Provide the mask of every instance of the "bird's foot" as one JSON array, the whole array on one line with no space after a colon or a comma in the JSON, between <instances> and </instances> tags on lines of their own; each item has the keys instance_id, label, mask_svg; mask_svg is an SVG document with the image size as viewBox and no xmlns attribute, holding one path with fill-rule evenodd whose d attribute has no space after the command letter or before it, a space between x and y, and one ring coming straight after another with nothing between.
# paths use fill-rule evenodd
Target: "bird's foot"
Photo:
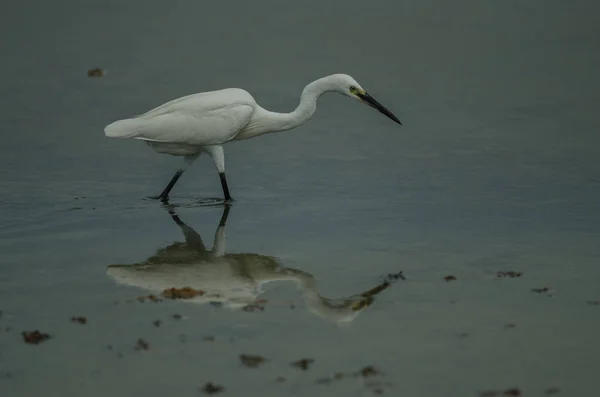
<instances>
[{"instance_id":1,"label":"bird's foot","mask_svg":"<svg viewBox=\"0 0 600 397\"><path fill-rule=\"evenodd\" d=\"M168 204L169 201L169 197L167 196L160 195L158 196L149 196L146 198L154 200L159 200L166 204Z\"/></svg>"}]
</instances>

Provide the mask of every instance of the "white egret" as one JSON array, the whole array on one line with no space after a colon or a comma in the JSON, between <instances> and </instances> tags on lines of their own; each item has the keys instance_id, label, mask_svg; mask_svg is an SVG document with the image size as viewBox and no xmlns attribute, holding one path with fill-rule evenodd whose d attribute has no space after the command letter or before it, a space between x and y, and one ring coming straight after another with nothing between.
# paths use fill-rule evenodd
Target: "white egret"
<instances>
[{"instance_id":1,"label":"white egret","mask_svg":"<svg viewBox=\"0 0 600 397\"><path fill-rule=\"evenodd\" d=\"M326 92L338 92L364 103L376 109L399 124L399 120L387 109L370 96L351 76L344 74L334 74L313 81L303 89L299 106L292 113L278 113L269 111L259 106L251 95L245 90L233 88L195 94L172 100L142 115L114 122L105 127L105 136L112 138L131 138L144 141L159 153L184 157L184 166L179 168L167 186L157 198L166 200L171 190L184 171L204 152L210 155L219 173L226 202L231 199L225 176L225 167L223 145L229 141L248 139L268 133L292 129L308 121L315 112L317 99Z\"/></svg>"}]
</instances>

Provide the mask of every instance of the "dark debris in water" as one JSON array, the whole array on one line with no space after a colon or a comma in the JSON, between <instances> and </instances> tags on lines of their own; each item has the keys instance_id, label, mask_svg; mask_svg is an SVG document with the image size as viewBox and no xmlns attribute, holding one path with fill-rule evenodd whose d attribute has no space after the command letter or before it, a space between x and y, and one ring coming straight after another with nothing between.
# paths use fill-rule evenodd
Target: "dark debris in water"
<instances>
[{"instance_id":1,"label":"dark debris in water","mask_svg":"<svg viewBox=\"0 0 600 397\"><path fill-rule=\"evenodd\" d=\"M444 279L446 282L455 281L458 279L456 277L452 275L447 275L449 276L445 276Z\"/></svg>"},{"instance_id":2,"label":"dark debris in water","mask_svg":"<svg viewBox=\"0 0 600 397\"><path fill-rule=\"evenodd\" d=\"M365 385L369 391L376 395L382 395L391 388L392 384L389 382L385 382L382 380L377 380L375 379L385 376L380 370L373 366L366 366L356 372L352 373L337 372L331 377L324 377L316 379L314 383L321 385L330 385L331 383L341 381L348 378L366 378Z\"/></svg>"},{"instance_id":3,"label":"dark debris in water","mask_svg":"<svg viewBox=\"0 0 600 397\"><path fill-rule=\"evenodd\" d=\"M589 304L587 305L592 305L596 306L600 305L600 300L595 300L597 301L590 301L586 302Z\"/></svg>"},{"instance_id":4,"label":"dark debris in water","mask_svg":"<svg viewBox=\"0 0 600 397\"><path fill-rule=\"evenodd\" d=\"M213 342L215 341L215 337L211 335L210 335L203 337L203 341L209 342Z\"/></svg>"},{"instance_id":5,"label":"dark debris in water","mask_svg":"<svg viewBox=\"0 0 600 397\"><path fill-rule=\"evenodd\" d=\"M522 396L522 393L520 389L515 387L516 388L510 388L503 391L501 390L490 390L484 391L480 393L480 397L485 397L506 396Z\"/></svg>"},{"instance_id":6,"label":"dark debris in water","mask_svg":"<svg viewBox=\"0 0 600 397\"><path fill-rule=\"evenodd\" d=\"M498 271L496 275L496 277L500 279L503 278L517 278L521 277L523 273L522 272L510 271Z\"/></svg>"},{"instance_id":7,"label":"dark debris in water","mask_svg":"<svg viewBox=\"0 0 600 397\"><path fill-rule=\"evenodd\" d=\"M366 366L356 373L355 372L355 376L359 376L365 378L382 375L381 374L379 370L372 366Z\"/></svg>"},{"instance_id":8,"label":"dark debris in water","mask_svg":"<svg viewBox=\"0 0 600 397\"><path fill-rule=\"evenodd\" d=\"M314 363L315 360L310 358L305 358L303 359L302 359L292 362L292 366L296 367L303 370L307 370L312 363Z\"/></svg>"},{"instance_id":9,"label":"dark debris in water","mask_svg":"<svg viewBox=\"0 0 600 397\"><path fill-rule=\"evenodd\" d=\"M139 338L136 343L135 348L135 350L149 350L150 346L148 342L141 338Z\"/></svg>"},{"instance_id":10,"label":"dark debris in water","mask_svg":"<svg viewBox=\"0 0 600 397\"><path fill-rule=\"evenodd\" d=\"M22 334L25 343L37 345L51 338L51 335L47 334L48 333L43 333L38 330L35 330L30 332L26 331L23 331Z\"/></svg>"},{"instance_id":11,"label":"dark debris in water","mask_svg":"<svg viewBox=\"0 0 600 397\"><path fill-rule=\"evenodd\" d=\"M207 382L200 390L205 393L208 394L215 394L223 391L225 387L218 385L216 385L211 382Z\"/></svg>"},{"instance_id":12,"label":"dark debris in water","mask_svg":"<svg viewBox=\"0 0 600 397\"><path fill-rule=\"evenodd\" d=\"M255 368L262 364L268 360L263 357L259 355L254 355L240 354L240 359L243 365L250 368Z\"/></svg>"},{"instance_id":13,"label":"dark debris in water","mask_svg":"<svg viewBox=\"0 0 600 397\"><path fill-rule=\"evenodd\" d=\"M505 326L506 329L512 329L516 328L516 324L514 323L507 323Z\"/></svg>"},{"instance_id":14,"label":"dark debris in water","mask_svg":"<svg viewBox=\"0 0 600 397\"><path fill-rule=\"evenodd\" d=\"M539 293L540 294L545 293L549 296L552 296L552 292L554 292L553 290L547 287L542 287L544 288L532 288L531 291L535 293Z\"/></svg>"},{"instance_id":15,"label":"dark debris in water","mask_svg":"<svg viewBox=\"0 0 600 397\"><path fill-rule=\"evenodd\" d=\"M84 325L87 324L87 318L82 316L73 316L71 319L72 322L77 323Z\"/></svg>"},{"instance_id":16,"label":"dark debris in water","mask_svg":"<svg viewBox=\"0 0 600 397\"><path fill-rule=\"evenodd\" d=\"M560 388L556 387L552 387L547 389L546 389L544 393L547 395L552 395L559 394L561 390Z\"/></svg>"},{"instance_id":17,"label":"dark debris in water","mask_svg":"<svg viewBox=\"0 0 600 397\"><path fill-rule=\"evenodd\" d=\"M201 290L196 290L190 287L185 287L181 288L175 288L165 289L162 293L163 296L168 299L189 299L193 298L197 296L202 296L206 293Z\"/></svg>"},{"instance_id":18,"label":"dark debris in water","mask_svg":"<svg viewBox=\"0 0 600 397\"><path fill-rule=\"evenodd\" d=\"M155 320L153 323L154 326L156 327L160 327L162 323L162 321L160 320Z\"/></svg>"},{"instance_id":19,"label":"dark debris in water","mask_svg":"<svg viewBox=\"0 0 600 397\"><path fill-rule=\"evenodd\" d=\"M101 77L105 75L106 73L106 71L100 68L91 68L93 69L89 69L87 73L88 77Z\"/></svg>"},{"instance_id":20,"label":"dark debris in water","mask_svg":"<svg viewBox=\"0 0 600 397\"><path fill-rule=\"evenodd\" d=\"M282 376L278 376L275 380L275 382L280 383L282 383L286 381L287 380L286 378Z\"/></svg>"},{"instance_id":21,"label":"dark debris in water","mask_svg":"<svg viewBox=\"0 0 600 397\"><path fill-rule=\"evenodd\" d=\"M545 287L543 288L532 288L532 291L538 293L542 293L550 291L549 288Z\"/></svg>"}]
</instances>

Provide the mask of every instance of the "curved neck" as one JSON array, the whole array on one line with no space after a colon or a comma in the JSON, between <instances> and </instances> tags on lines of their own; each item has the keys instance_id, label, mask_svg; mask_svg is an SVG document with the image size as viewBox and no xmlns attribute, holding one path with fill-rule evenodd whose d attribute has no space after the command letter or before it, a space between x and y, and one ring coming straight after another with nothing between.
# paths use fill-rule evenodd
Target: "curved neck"
<instances>
[{"instance_id":1,"label":"curved neck","mask_svg":"<svg viewBox=\"0 0 600 397\"><path fill-rule=\"evenodd\" d=\"M308 84L302 92L300 103L294 111L289 113L282 113L272 112L265 110L265 118L269 120L265 128L269 130L264 132L273 132L287 130L294 128L308 121L312 116L316 110L316 103L318 98L323 94L327 92L336 90L336 87L332 80L332 76L327 76L314 81Z\"/></svg>"}]
</instances>

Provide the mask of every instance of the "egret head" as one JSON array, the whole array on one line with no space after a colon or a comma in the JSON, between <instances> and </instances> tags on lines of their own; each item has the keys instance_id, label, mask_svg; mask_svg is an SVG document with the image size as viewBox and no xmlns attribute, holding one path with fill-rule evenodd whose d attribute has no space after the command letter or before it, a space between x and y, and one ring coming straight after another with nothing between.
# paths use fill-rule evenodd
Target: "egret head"
<instances>
[{"instance_id":1,"label":"egret head","mask_svg":"<svg viewBox=\"0 0 600 397\"><path fill-rule=\"evenodd\" d=\"M372 107L388 117L397 123L402 125L398 118L366 92L355 79L348 75L344 74L338 74L336 79L338 84L336 91L340 93L353 98Z\"/></svg>"}]
</instances>

